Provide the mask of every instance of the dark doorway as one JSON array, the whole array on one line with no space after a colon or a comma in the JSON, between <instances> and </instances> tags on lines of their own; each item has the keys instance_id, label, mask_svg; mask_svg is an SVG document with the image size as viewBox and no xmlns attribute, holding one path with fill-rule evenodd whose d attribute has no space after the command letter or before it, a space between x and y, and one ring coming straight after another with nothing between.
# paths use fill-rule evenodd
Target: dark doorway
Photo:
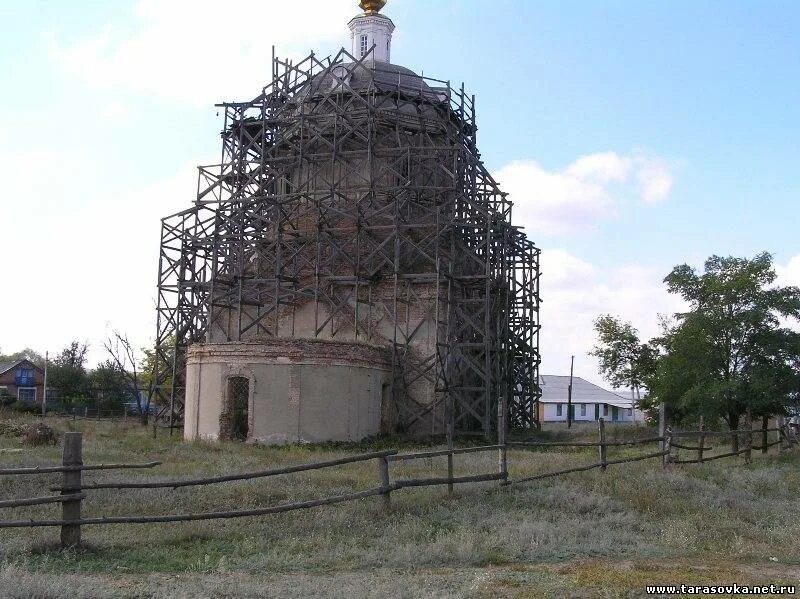
<instances>
[{"instance_id":1,"label":"dark doorway","mask_svg":"<svg viewBox=\"0 0 800 599\"><path fill-rule=\"evenodd\" d=\"M230 429L230 438L234 440L246 440L248 436L249 420L248 415L249 393L249 379L245 377L230 377L228 380L228 406Z\"/></svg>"}]
</instances>

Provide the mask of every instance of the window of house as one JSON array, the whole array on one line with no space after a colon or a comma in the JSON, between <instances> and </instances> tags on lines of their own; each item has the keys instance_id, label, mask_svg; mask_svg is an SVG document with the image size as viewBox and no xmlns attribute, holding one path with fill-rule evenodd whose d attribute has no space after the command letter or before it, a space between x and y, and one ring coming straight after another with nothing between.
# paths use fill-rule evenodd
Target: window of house
<instances>
[{"instance_id":1,"label":"window of house","mask_svg":"<svg viewBox=\"0 0 800 599\"><path fill-rule=\"evenodd\" d=\"M31 403L36 401L36 388L24 388L20 387L22 388L18 388L18 401L23 402Z\"/></svg>"},{"instance_id":2,"label":"window of house","mask_svg":"<svg viewBox=\"0 0 800 599\"><path fill-rule=\"evenodd\" d=\"M604 416L608 416L609 412L609 408L608 404L604 404L603 407L603 414Z\"/></svg>"},{"instance_id":3,"label":"window of house","mask_svg":"<svg viewBox=\"0 0 800 599\"><path fill-rule=\"evenodd\" d=\"M586 405L587 404L583 403L581 404L580 405L580 415L582 416L586 416Z\"/></svg>"},{"instance_id":4,"label":"window of house","mask_svg":"<svg viewBox=\"0 0 800 599\"><path fill-rule=\"evenodd\" d=\"M627 410L626 408L626 414L628 417L632 416L632 408L628 408Z\"/></svg>"},{"instance_id":5,"label":"window of house","mask_svg":"<svg viewBox=\"0 0 800 599\"><path fill-rule=\"evenodd\" d=\"M20 377L25 378L31 378L33 377L33 373L32 369L28 368L20 368L19 373Z\"/></svg>"},{"instance_id":6,"label":"window of house","mask_svg":"<svg viewBox=\"0 0 800 599\"><path fill-rule=\"evenodd\" d=\"M557 416L561 416L563 411L563 404L559 403L556 406L556 414Z\"/></svg>"},{"instance_id":7,"label":"window of house","mask_svg":"<svg viewBox=\"0 0 800 599\"><path fill-rule=\"evenodd\" d=\"M361 35L360 38L360 52L362 57L367 53L368 45L367 47L368 40L368 36L366 35Z\"/></svg>"}]
</instances>

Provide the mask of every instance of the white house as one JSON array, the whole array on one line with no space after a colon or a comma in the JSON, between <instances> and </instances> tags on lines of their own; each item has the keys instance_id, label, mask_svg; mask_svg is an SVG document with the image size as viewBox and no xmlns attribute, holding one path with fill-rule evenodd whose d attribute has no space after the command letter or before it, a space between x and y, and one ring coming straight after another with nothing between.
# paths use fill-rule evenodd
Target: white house
<instances>
[{"instance_id":1,"label":"white house","mask_svg":"<svg viewBox=\"0 0 800 599\"><path fill-rule=\"evenodd\" d=\"M610 422L642 422L645 414L634 405L633 400L604 389L579 377L573 377L572 398L573 422L588 421L596 421L601 417ZM540 384L542 391L538 413L540 422L548 422L567 421L567 415L569 376L553 375L540 375Z\"/></svg>"}]
</instances>

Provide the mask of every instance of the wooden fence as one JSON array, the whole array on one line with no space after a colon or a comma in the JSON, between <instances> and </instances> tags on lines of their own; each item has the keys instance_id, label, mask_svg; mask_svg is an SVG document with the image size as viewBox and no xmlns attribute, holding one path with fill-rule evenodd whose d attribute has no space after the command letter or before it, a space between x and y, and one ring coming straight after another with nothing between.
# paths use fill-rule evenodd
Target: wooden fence
<instances>
[{"instance_id":1,"label":"wooden fence","mask_svg":"<svg viewBox=\"0 0 800 599\"><path fill-rule=\"evenodd\" d=\"M748 463L753 448L766 452L771 446L780 445L781 450L789 449L797 441L783 422L771 429L765 425L756 431L750 427L736 431L712 431L700 429L695 431L672 431L666 426L662 435L639 439L620 441L607 441L604 420L598 422L598 438L596 442L509 441L503 444L436 450L402 454L393 450L367 453L319 462L251 472L208 477L153 481L129 481L93 482L84 480L83 472L104 470L146 469L156 466L161 462L84 465L82 453L82 433L73 432L65 433L61 465L8 468L0 469L0 476L14 476L62 473L61 485L49 489L60 494L20 499L0 500L0 508L11 508L57 503L61 504L62 511L60 519L0 521L0 528L41 527L60 527L62 547L73 547L81 544L81 526L112 524L159 523L259 516L357 500L380 495L383 506L390 507L392 492L415 487L447 485L449 494L453 492L454 485L491 481L497 481L502 485L518 484L595 468L605 471L608 466L649 459L662 458L662 465L699 463L743 454ZM101 489L149 489L200 486L264 478L375 460L377 485L365 490L322 498L253 509L145 516L83 517L82 504L89 491ZM547 449L555 447L597 448L597 461L589 464L516 479L509 479L507 467L509 450L529 448ZM447 476L391 480L390 467L392 463L434 458L447 457ZM454 455L497 451L498 467L496 472L465 476L454 476ZM714 448L705 445L706 438L743 434L746 443L743 449L716 455L706 455ZM658 450L618 459L607 459L608 447L631 447L658 443ZM696 459L682 459L673 453L680 450L697 452ZM761 434L763 444L753 447L751 439L755 431ZM677 442L688 438L697 438L696 446ZM769 432L778 432L776 440L768 441Z\"/></svg>"}]
</instances>

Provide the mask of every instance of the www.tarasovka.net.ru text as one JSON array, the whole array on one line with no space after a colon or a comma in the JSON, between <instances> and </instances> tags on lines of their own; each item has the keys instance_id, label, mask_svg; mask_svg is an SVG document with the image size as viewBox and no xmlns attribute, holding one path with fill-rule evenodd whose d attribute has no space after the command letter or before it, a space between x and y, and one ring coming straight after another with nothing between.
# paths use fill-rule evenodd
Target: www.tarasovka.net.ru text
<instances>
[{"instance_id":1,"label":"www.tarasovka.net.ru text","mask_svg":"<svg viewBox=\"0 0 800 599\"><path fill-rule=\"evenodd\" d=\"M761 594L784 595L791 595L796 594L796 585L778 585L774 584L764 585L740 585L736 584L726 585L690 585L682 584L680 585L650 585L646 587L647 594L670 594L679 595L683 594L734 595L757 595Z\"/></svg>"}]
</instances>

